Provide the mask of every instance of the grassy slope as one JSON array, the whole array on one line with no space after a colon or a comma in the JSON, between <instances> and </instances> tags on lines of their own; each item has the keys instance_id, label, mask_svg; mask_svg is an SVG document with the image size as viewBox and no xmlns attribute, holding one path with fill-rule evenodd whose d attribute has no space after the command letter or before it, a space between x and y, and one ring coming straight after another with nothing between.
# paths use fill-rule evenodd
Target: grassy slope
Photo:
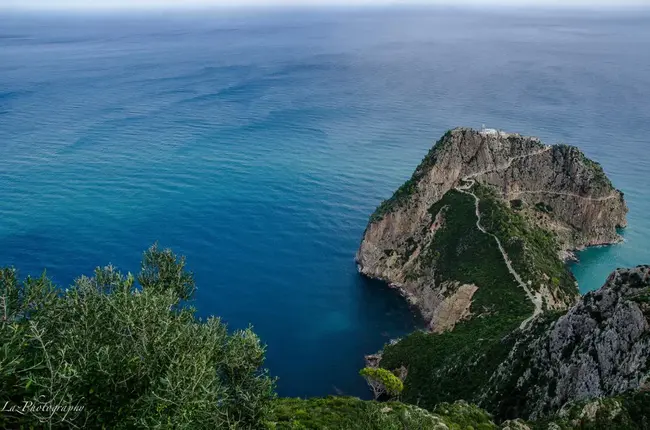
<instances>
[{"instance_id":1,"label":"grassy slope","mask_svg":"<svg viewBox=\"0 0 650 430\"><path fill-rule=\"evenodd\" d=\"M436 270L436 282L455 280L465 283L474 283L480 287L474 296L472 307L473 318L457 325L453 331L440 334L416 332L394 345L386 347L381 364L384 368L393 369L405 364L409 371L403 395L405 401L430 409L438 403L460 399L470 400L480 387L486 383L494 369L505 358L510 346L502 343L502 338L520 324L534 308L509 272L493 238L477 230L473 197L452 190L430 209L433 214L447 205L444 227L440 229L422 257L428 259L427 264Z\"/></svg>"},{"instance_id":2,"label":"grassy slope","mask_svg":"<svg viewBox=\"0 0 650 430\"><path fill-rule=\"evenodd\" d=\"M425 430L439 428L448 428L454 430L492 430L498 428L487 413L475 406L460 402L453 404L442 404L432 413L413 406L398 402L381 403L373 401L366 401L349 397L329 397L325 398L299 399L278 399L275 405L274 414L268 425L268 429L285 430L312 429L325 430L343 429L366 430Z\"/></svg>"},{"instance_id":3,"label":"grassy slope","mask_svg":"<svg viewBox=\"0 0 650 430\"><path fill-rule=\"evenodd\" d=\"M394 345L386 346L381 365L389 370L405 365L409 371L403 395L405 401L430 409L439 403L463 399L475 402L480 388L486 385L495 368L506 358L514 340L506 336L533 312L533 306L507 269L493 237L482 233L476 227L474 201L471 196L452 190L429 209L434 215L446 205L445 223L421 257L426 259L426 266L434 268L436 282L451 280L477 284L479 288L473 298L471 319L461 322L450 332L435 334L420 332L414 333ZM527 222L484 188L476 186L474 190L481 198L482 225L499 236L516 269L526 275L524 279L540 280L542 271L556 281L557 287L567 291L576 289L571 275L557 256L557 246L553 237L542 230L529 226Z\"/></svg>"},{"instance_id":4,"label":"grassy slope","mask_svg":"<svg viewBox=\"0 0 650 430\"><path fill-rule=\"evenodd\" d=\"M533 291L537 290L540 284L546 284L555 290L570 304L578 292L575 282L575 278L558 255L559 244L554 233L540 228L529 222L516 211L509 208L506 203L499 199L495 198L491 190L485 187L474 187L475 193L480 199L480 209L482 217L482 225L489 231L498 236L512 262L514 268L525 281L531 280Z\"/></svg>"}]
</instances>

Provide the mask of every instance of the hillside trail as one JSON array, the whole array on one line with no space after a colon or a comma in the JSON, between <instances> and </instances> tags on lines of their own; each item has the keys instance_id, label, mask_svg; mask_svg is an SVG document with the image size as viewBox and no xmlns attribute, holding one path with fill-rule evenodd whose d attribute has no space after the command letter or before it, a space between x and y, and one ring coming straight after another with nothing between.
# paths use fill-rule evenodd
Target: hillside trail
<instances>
[{"instance_id":1,"label":"hillside trail","mask_svg":"<svg viewBox=\"0 0 650 430\"><path fill-rule=\"evenodd\" d=\"M548 145L537 151L508 159L505 164L481 171L472 174L462 178L463 185L458 185L455 189L460 192L470 195L475 199L475 214L477 218L476 225L479 230L483 233L493 237L503 258L508 270L523 290L534 305L534 310L532 315L520 324L520 328L523 329L535 318L542 313L543 299L541 293L536 294L531 290L530 285L526 283L516 271L499 238L495 235L487 231L481 224L481 216L479 208L480 200L470 189L476 183L475 178L482 175L505 170L511 167L513 162L520 159L536 156L547 152L553 148ZM574 197L592 201L604 201L619 197L618 193L603 197L588 197L573 193L542 190L525 190L502 194L503 197L524 194L543 194L558 195Z\"/></svg>"},{"instance_id":2,"label":"hillside trail","mask_svg":"<svg viewBox=\"0 0 650 430\"><path fill-rule=\"evenodd\" d=\"M462 179L465 181L470 180L482 175L502 171L511 167L514 161L539 155L547 152L551 150L553 146L546 145L544 148L531 153L509 158L505 164L471 174ZM608 196L602 197L593 197L583 196L575 193L561 192L557 192L545 190L524 190L520 191L516 191L504 193L504 196L513 196L523 194L545 194L567 196L579 198L591 201L604 201L619 197L619 193L614 193Z\"/></svg>"},{"instance_id":3,"label":"hillside trail","mask_svg":"<svg viewBox=\"0 0 650 430\"><path fill-rule=\"evenodd\" d=\"M582 196L578 194L573 193L557 192L541 190L535 190L537 191L529 190L523 190L521 191L516 191L505 193L504 192L503 196L514 196L524 194L546 194L555 195L568 196L580 198L586 200L599 202L608 200L619 197L619 193L615 193L609 196L594 198L596 197L592 197Z\"/></svg>"},{"instance_id":4,"label":"hillside trail","mask_svg":"<svg viewBox=\"0 0 650 430\"><path fill-rule=\"evenodd\" d=\"M484 234L491 236L495 241L506 265L509 272L524 291L534 306L534 310L531 316L524 320L520 325L520 329L524 329L528 324L532 320L542 313L543 300L541 294L534 294L527 283L523 281L521 277L514 268L511 261L498 237L492 233L488 232L481 224L481 216L479 206L480 200L470 189L476 182L474 178L484 174L508 169L512 164L516 160L539 155L550 150L552 146L546 146L542 149L535 152L511 158L503 165L467 176L462 179L463 185L459 185L455 189L460 192L470 195L474 198L475 203L476 227Z\"/></svg>"},{"instance_id":5,"label":"hillside trail","mask_svg":"<svg viewBox=\"0 0 650 430\"><path fill-rule=\"evenodd\" d=\"M481 224L481 216L479 208L480 199L475 194L469 190L475 183L473 179L469 179L465 185L456 187L456 190L465 194L471 195L475 201L475 214L477 218L476 227L484 234L491 236L495 241L506 265L508 270L522 289L524 290L527 296L534 306L533 314L520 324L520 329L524 329L528 324L532 320L542 313L542 308L543 302L541 294L534 294L531 290L529 286L516 271L499 238L495 235L487 231Z\"/></svg>"}]
</instances>

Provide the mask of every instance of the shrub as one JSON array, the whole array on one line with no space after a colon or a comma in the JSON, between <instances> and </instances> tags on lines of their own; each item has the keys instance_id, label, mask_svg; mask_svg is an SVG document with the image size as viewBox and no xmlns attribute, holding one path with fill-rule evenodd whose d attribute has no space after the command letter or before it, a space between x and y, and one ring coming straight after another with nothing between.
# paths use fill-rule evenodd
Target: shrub
<instances>
[{"instance_id":1,"label":"shrub","mask_svg":"<svg viewBox=\"0 0 650 430\"><path fill-rule=\"evenodd\" d=\"M132 274L124 275L111 266L96 269L93 277L79 277L71 288L64 291L55 287L45 276L19 281L15 269L0 270L0 294L6 298L7 318L0 325L0 399L18 407L31 403L50 406L23 414L4 411L0 416L0 428L40 427L67 428L224 428L260 429L266 419L273 397L274 382L262 369L265 349L250 328L229 334L225 325L218 318L196 319L193 308L182 305L181 300L190 299L194 291L194 279L184 268L184 261L168 250L160 250L154 246L145 253L138 287Z\"/></svg>"},{"instance_id":2,"label":"shrub","mask_svg":"<svg viewBox=\"0 0 650 430\"><path fill-rule=\"evenodd\" d=\"M515 200L511 200L510 203L511 208L515 210L519 210L523 209L524 205L523 201L520 199L513 199Z\"/></svg>"},{"instance_id":3,"label":"shrub","mask_svg":"<svg viewBox=\"0 0 650 430\"><path fill-rule=\"evenodd\" d=\"M360 371L360 375L364 377L372 390L376 400L383 395L391 397L399 396L404 387L402 381L396 376L388 370L381 368L376 368L366 367Z\"/></svg>"},{"instance_id":4,"label":"shrub","mask_svg":"<svg viewBox=\"0 0 650 430\"><path fill-rule=\"evenodd\" d=\"M496 430L498 426L476 413L465 416L459 411L452 416L444 413L433 413L412 405L396 402L363 401L354 397L336 397L301 399L277 399L274 415L268 426L271 430L296 430L300 429L323 430L419 430L441 429L462 430L473 428L483 430ZM451 404L452 409L456 406Z\"/></svg>"}]
</instances>

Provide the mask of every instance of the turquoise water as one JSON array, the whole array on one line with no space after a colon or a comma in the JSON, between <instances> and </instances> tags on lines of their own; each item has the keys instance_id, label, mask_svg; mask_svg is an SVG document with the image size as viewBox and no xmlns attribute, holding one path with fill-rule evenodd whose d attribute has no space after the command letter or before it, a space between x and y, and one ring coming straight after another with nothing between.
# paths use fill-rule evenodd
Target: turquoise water
<instances>
[{"instance_id":1,"label":"turquoise water","mask_svg":"<svg viewBox=\"0 0 650 430\"><path fill-rule=\"evenodd\" d=\"M126 270L137 271L141 251L156 240L186 256L199 286L196 303L200 315L219 314L234 328L252 324L268 346L268 368L278 377L281 395L321 395L338 392L368 396L362 380L357 375L365 354L378 350L388 340L417 328L419 321L395 292L358 276L353 258L369 215L377 204L407 179L433 142L447 129L457 126L488 126L540 136L549 143L561 141L576 145L601 163L628 200L630 212L625 244L585 251L574 269L583 291L599 287L612 268L650 262L650 220L648 137L650 133L650 14L526 14L428 10L338 10L118 16L0 15L0 264L19 266L24 275L44 269L63 286L99 264L113 263Z\"/></svg>"},{"instance_id":2,"label":"turquoise water","mask_svg":"<svg viewBox=\"0 0 650 430\"><path fill-rule=\"evenodd\" d=\"M595 247L586 249L577 253L578 261L570 263L570 267L578 282L580 290L583 293L599 288L614 269L624 267L632 267L639 264L649 264L648 251L648 231L638 231L638 229L648 228L647 221L629 227L621 232L625 242L621 244L603 247ZM634 210L637 205L630 204ZM630 222L634 220L631 216Z\"/></svg>"}]
</instances>

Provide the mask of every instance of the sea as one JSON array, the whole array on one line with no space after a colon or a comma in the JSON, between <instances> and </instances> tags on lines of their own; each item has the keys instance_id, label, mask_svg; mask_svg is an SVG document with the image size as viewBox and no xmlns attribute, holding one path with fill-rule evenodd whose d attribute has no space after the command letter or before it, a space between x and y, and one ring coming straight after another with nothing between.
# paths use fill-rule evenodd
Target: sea
<instances>
[{"instance_id":1,"label":"sea","mask_svg":"<svg viewBox=\"0 0 650 430\"><path fill-rule=\"evenodd\" d=\"M379 350L387 342L422 327L420 319L394 290L359 276L353 259L371 212L409 177L433 143L448 129L459 126L488 127L538 136L546 142L574 144L599 163L625 196L630 210L622 244L583 251L572 267L583 293L600 287L613 269L650 262L650 10L618 11L366 7L362 8L173 11L157 10L124 13L0 12L0 265L17 267L22 275L46 273L62 287L110 262L125 272L137 272L142 252L155 242L185 256L199 288L193 304L202 318L217 314L234 330L252 325L267 347L266 367L277 380L281 396L318 396L338 394L370 397L359 373L365 355Z\"/></svg>"}]
</instances>

